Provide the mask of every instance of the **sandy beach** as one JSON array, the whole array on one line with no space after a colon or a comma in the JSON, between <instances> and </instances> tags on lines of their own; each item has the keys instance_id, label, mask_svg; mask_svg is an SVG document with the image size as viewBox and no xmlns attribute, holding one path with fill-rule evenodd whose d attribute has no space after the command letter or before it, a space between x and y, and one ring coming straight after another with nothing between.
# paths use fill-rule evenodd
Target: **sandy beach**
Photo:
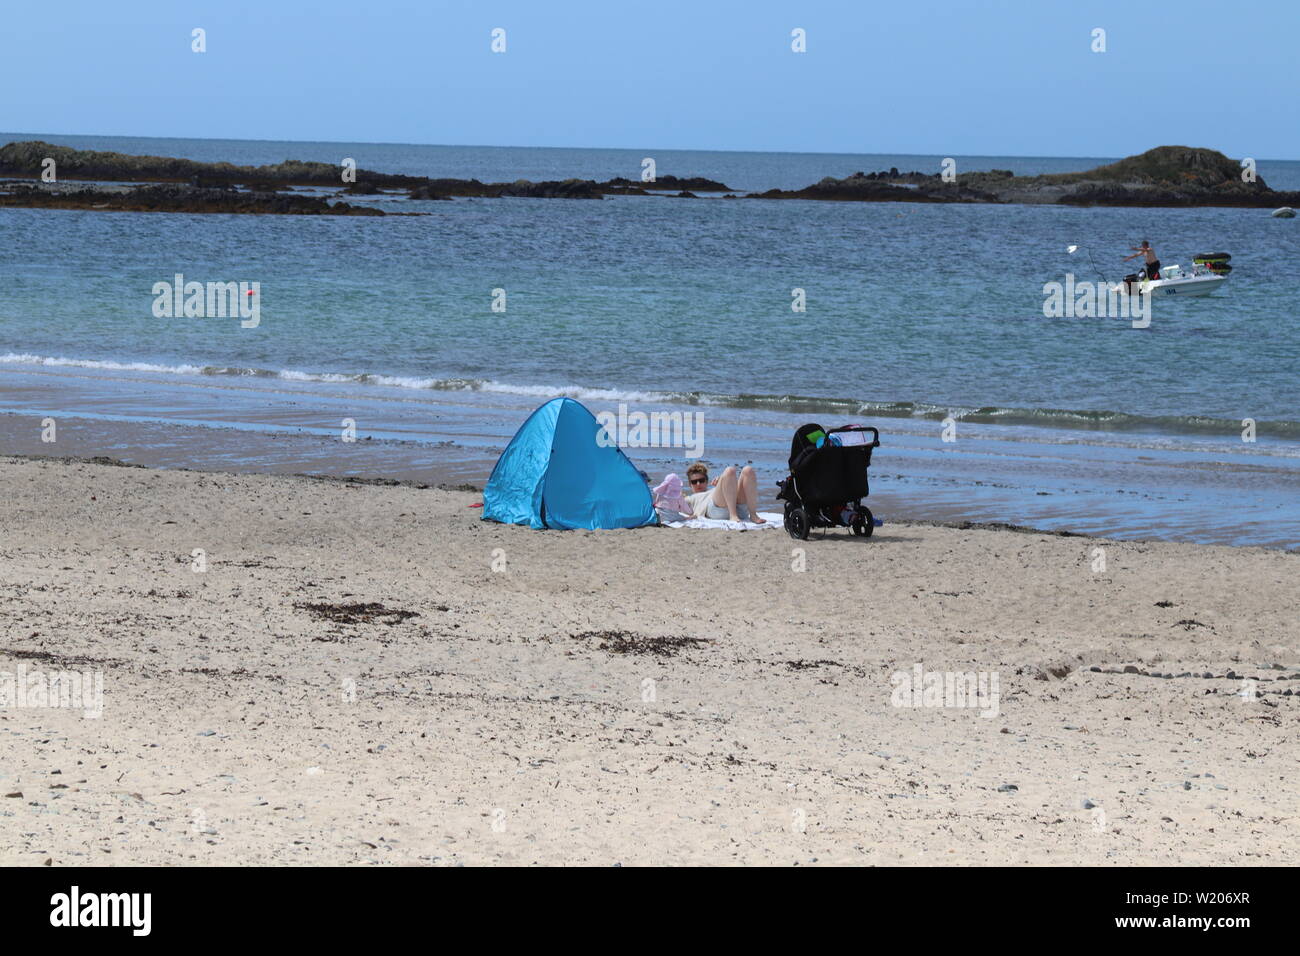
<instances>
[{"instance_id":1,"label":"sandy beach","mask_svg":"<svg viewBox=\"0 0 1300 956\"><path fill-rule=\"evenodd\" d=\"M542 532L481 522L473 492L283 476L164 471L76 461L1 458L0 671L99 673L103 683L102 717L63 707L0 706L0 864L934 864L1293 864L1300 860L1298 555L1282 551L888 523L865 542L838 531L800 545L781 531L645 530ZM973 673L998 693L980 706L909 706L927 700L897 691L918 666L924 674Z\"/></svg>"}]
</instances>

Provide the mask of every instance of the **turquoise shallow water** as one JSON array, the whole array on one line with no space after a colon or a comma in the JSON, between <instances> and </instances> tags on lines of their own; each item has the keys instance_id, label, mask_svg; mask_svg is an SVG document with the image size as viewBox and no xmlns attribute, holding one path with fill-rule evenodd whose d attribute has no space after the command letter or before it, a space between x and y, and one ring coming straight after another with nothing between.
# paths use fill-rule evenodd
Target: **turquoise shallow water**
<instances>
[{"instance_id":1,"label":"turquoise shallow water","mask_svg":"<svg viewBox=\"0 0 1300 956\"><path fill-rule=\"evenodd\" d=\"M113 380L131 416L195 420L188 395L207 394L220 421L222 382L267 388L258 401L233 417L275 424L289 382L308 406L358 394L385 408L370 423L387 436L411 401L455 401L502 421L561 390L598 403L689 403L717 411L720 441L740 454L743 429L820 417L865 418L931 442L949 414L997 442L1048 443L1100 461L1114 458L1086 448L1117 447L1282 468L1281 489L1300 455L1300 336L1297 220L1271 220L1265 210L1152 210L790 202L629 197L594 201L500 199L428 203L373 199L383 208L430 214L386 219L166 215L11 209L0 211L0 411L71 410L90 415L104 399L71 384L76 375ZM251 163L355 156L362 166L386 171L492 179L637 176L640 157L629 151L529 150L45 137L69 145ZM1086 254L1113 280L1132 269L1118 259L1140 238L1150 238L1166 265L1212 249L1231 251L1235 268L1224 294L1200 301L1157 301L1150 329L1135 329L1120 319L1044 319L1043 283L1096 276ZM694 153L657 156L660 173L710 176L742 189L800 185L859 169L930 167L937 158ZM261 320L256 329L225 318L155 318L152 286L179 273L188 280L260 282ZM1088 167L1099 161L991 157L977 165L1035 172ZM1283 522L1270 544L1300 540L1297 508L1269 498L1262 524ZM983 516L1013 521L1034 511L1010 496ZM1261 176L1284 188L1300 164L1260 163ZM972 488L989 463L971 461L948 478ZM752 438L777 468L781 442ZM1258 442L1241 443L1242 419L1257 421ZM1201 487L1193 497L1205 507L1229 507ZM1162 532L1146 511L1127 525ZM807 312L790 311L795 288L806 292ZM506 311L492 311L493 289L505 289ZM416 439L440 440L432 427Z\"/></svg>"}]
</instances>

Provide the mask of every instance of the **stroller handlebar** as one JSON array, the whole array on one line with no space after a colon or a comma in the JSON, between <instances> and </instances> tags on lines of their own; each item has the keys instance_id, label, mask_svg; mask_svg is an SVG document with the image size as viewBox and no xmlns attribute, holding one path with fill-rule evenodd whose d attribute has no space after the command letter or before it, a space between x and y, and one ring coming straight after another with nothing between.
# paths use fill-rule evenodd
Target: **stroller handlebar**
<instances>
[{"instance_id":1,"label":"stroller handlebar","mask_svg":"<svg viewBox=\"0 0 1300 956\"><path fill-rule=\"evenodd\" d=\"M856 425L847 425L836 428L828 429L826 434L831 434L847 432L851 432L868 431L872 432L872 447L878 447L880 444L878 429L872 426Z\"/></svg>"}]
</instances>

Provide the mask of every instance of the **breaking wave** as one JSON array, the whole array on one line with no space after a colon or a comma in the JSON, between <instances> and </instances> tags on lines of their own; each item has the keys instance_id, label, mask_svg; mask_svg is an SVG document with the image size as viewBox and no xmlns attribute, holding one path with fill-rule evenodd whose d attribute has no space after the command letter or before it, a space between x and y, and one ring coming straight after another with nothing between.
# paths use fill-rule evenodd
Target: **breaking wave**
<instances>
[{"instance_id":1,"label":"breaking wave","mask_svg":"<svg viewBox=\"0 0 1300 956\"><path fill-rule=\"evenodd\" d=\"M419 390L469 391L549 398L564 396L592 402L633 402L698 405L822 415L858 415L943 421L947 417L978 424L999 424L1099 431L1140 431L1198 435L1241 435L1242 420L1192 415L1149 416L1110 410L1083 410L994 406L956 407L918 401L881 401L868 399L743 393L727 394L693 391L612 389L571 384L514 384L487 379L406 376L369 373L338 373L234 366L129 362L11 353L0 355L0 365L30 365L178 375L253 377L304 383L357 385ZM1300 441L1300 422L1289 420L1257 421L1256 434Z\"/></svg>"}]
</instances>

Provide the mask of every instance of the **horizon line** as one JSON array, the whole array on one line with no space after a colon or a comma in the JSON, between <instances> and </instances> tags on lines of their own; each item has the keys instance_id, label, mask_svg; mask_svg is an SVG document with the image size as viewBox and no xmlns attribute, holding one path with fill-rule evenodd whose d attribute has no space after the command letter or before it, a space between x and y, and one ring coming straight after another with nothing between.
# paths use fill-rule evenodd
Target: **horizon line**
<instances>
[{"instance_id":1,"label":"horizon line","mask_svg":"<svg viewBox=\"0 0 1300 956\"><path fill-rule=\"evenodd\" d=\"M201 142L270 143L388 146L476 149L519 149L589 151L605 150L635 152L658 150L669 152L729 153L764 155L831 156L940 156L940 153L895 151L878 152L680 147L580 146L469 143L423 143L399 141L280 139L233 137L160 136L151 134L79 132L25 132L0 130L0 136L79 136L109 138L157 140L190 140ZM1182 144L1159 144L1126 156L1002 153L947 153L952 156L979 159L1061 159L1116 160L1138 155L1151 149ZM1296 159L1280 157L1257 157L1256 162L1300 162ZM1214 148L1210 147L1183 147L1188 148Z\"/></svg>"},{"instance_id":2,"label":"horizon line","mask_svg":"<svg viewBox=\"0 0 1300 956\"><path fill-rule=\"evenodd\" d=\"M163 136L148 134L81 132L32 132L0 130L1 135L48 136L89 136L107 138L162 140L190 140L205 142L275 143L430 147L439 148L572 150L577 151L613 150L635 152L657 149L670 152L734 153L741 154L824 156L939 156L941 153L898 151L865 152L843 151L675 147L588 146L571 146L473 143L424 143L397 141L282 139L238 137ZM954 153L950 155L977 158L1042 159L1111 159L1124 157L1088 155L989 153ZM1295 161L1283 159L1267 161Z\"/></svg>"}]
</instances>

